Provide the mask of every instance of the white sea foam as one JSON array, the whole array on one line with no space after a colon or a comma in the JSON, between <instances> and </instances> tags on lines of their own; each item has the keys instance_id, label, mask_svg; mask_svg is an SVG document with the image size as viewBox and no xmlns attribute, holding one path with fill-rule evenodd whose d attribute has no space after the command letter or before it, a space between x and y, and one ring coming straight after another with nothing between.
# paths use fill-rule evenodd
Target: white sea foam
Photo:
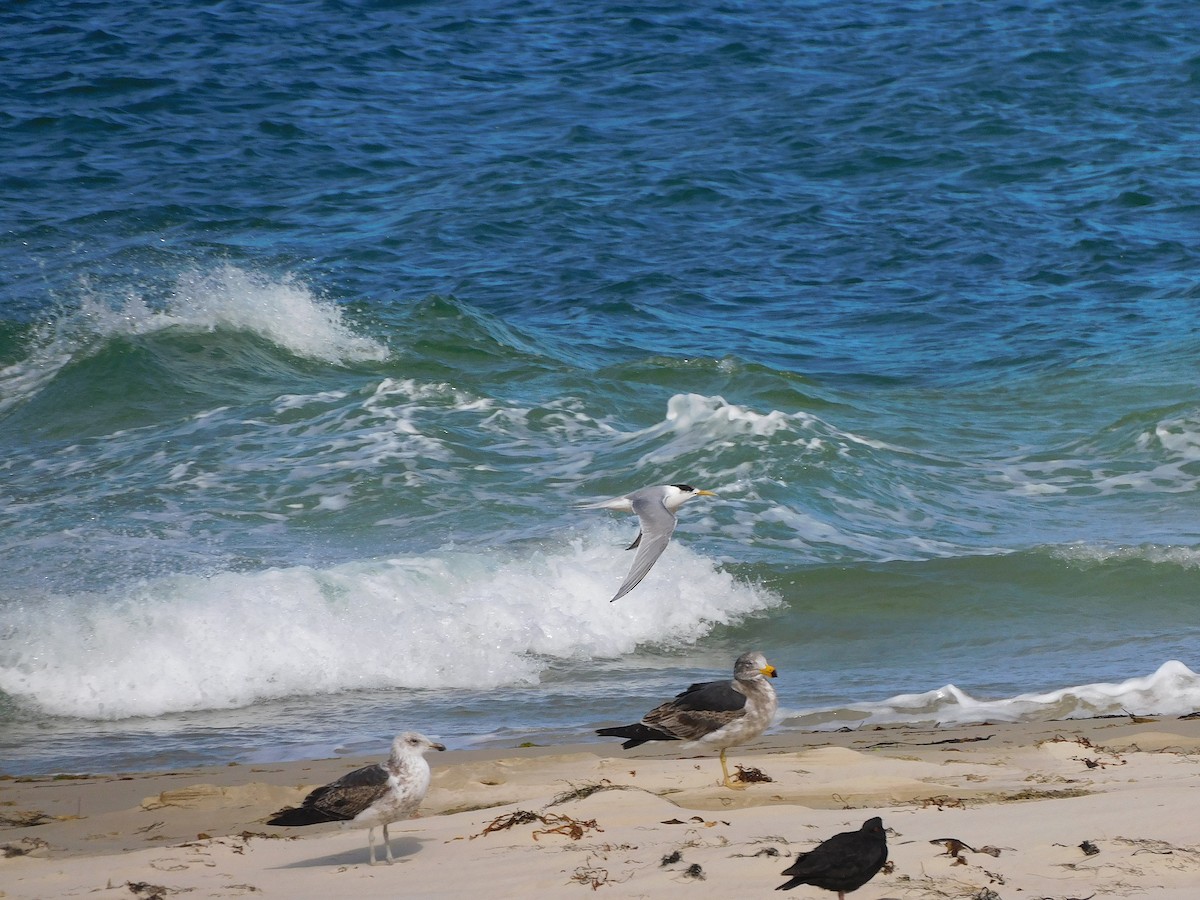
<instances>
[{"instance_id":1,"label":"white sea foam","mask_svg":"<svg viewBox=\"0 0 1200 900\"><path fill-rule=\"evenodd\" d=\"M1101 564L1111 562L1145 562L1189 569L1200 568L1200 548L1189 546L1172 546L1153 544L1129 546L1117 546L1083 543L1076 543L1056 547L1052 552L1056 558L1076 562Z\"/></svg>"},{"instance_id":2,"label":"white sea foam","mask_svg":"<svg viewBox=\"0 0 1200 900\"><path fill-rule=\"evenodd\" d=\"M472 689L534 683L553 660L621 656L646 643L680 647L700 639L718 624L734 622L780 602L771 593L735 581L709 561L681 545L672 546L637 592L614 604L607 601L626 564L614 532L600 527L597 538L525 553L493 555L448 551L434 555L352 563L321 570L304 567L201 577L179 576L152 581L120 593L33 598L11 609L0 651L0 690L44 713L102 720L244 706L260 700L361 689L462 687Z\"/></svg>"},{"instance_id":3,"label":"white sea foam","mask_svg":"<svg viewBox=\"0 0 1200 900\"><path fill-rule=\"evenodd\" d=\"M859 445L873 449L901 453L910 453L905 448L840 429L810 413L799 410L790 412L774 410L762 413L728 401L724 397L693 394L676 394L669 399L664 421L638 434L674 433L680 435L691 435L704 446L706 441L735 438L746 435L771 438L782 432L797 432L795 443L812 450L821 449L828 440L847 445Z\"/></svg>"},{"instance_id":4,"label":"white sea foam","mask_svg":"<svg viewBox=\"0 0 1200 900\"><path fill-rule=\"evenodd\" d=\"M340 307L314 294L311 289L291 276L276 279L226 264L211 270L198 270L180 277L163 313L152 315L146 320L150 327L184 326L205 329L223 327L255 333L300 356L336 362L386 359L387 349L379 342L355 333L345 321Z\"/></svg>"},{"instance_id":5,"label":"white sea foam","mask_svg":"<svg viewBox=\"0 0 1200 900\"><path fill-rule=\"evenodd\" d=\"M811 450L821 449L823 435L835 431L816 417L801 411L791 413L775 410L763 413L726 401L723 397L692 394L676 394L669 399L664 421L628 436L639 439L666 437L668 442L645 454L639 461L639 465L653 465L668 462L680 456L702 450L712 454L731 447L745 437L774 438L782 433L796 432L793 442Z\"/></svg>"},{"instance_id":6,"label":"white sea foam","mask_svg":"<svg viewBox=\"0 0 1200 900\"><path fill-rule=\"evenodd\" d=\"M1187 415L1167 418L1157 423L1152 432L1142 433L1137 442L1140 449L1153 449L1156 444L1173 458L1188 461L1200 458L1200 422L1197 417L1197 413L1193 412Z\"/></svg>"},{"instance_id":7,"label":"white sea foam","mask_svg":"<svg viewBox=\"0 0 1200 900\"><path fill-rule=\"evenodd\" d=\"M813 710L793 710L782 713L780 718L785 725L813 729L843 727L866 727L899 723L957 725L990 721L1053 720L1127 714L1148 715L1181 715L1200 709L1200 676L1181 662L1173 660L1162 664L1154 674L1114 683L1094 683L1042 693L1030 693L999 700L976 699L953 685L921 693L899 695L877 703L852 704L844 707Z\"/></svg>"},{"instance_id":8,"label":"white sea foam","mask_svg":"<svg viewBox=\"0 0 1200 900\"><path fill-rule=\"evenodd\" d=\"M0 370L0 411L34 396L70 361L93 352L111 338L149 334L171 328L206 332L222 328L254 333L299 356L336 363L385 359L388 349L376 340L358 334L345 319L342 309L291 276L275 278L227 264L208 270L197 270L181 275L163 302L152 302L137 292L118 297L104 296L85 283L77 302L36 330L29 356Z\"/></svg>"},{"instance_id":9,"label":"white sea foam","mask_svg":"<svg viewBox=\"0 0 1200 900\"><path fill-rule=\"evenodd\" d=\"M1043 458L1042 451L1036 451L1033 458L1016 458L995 463L988 480L1025 494L1052 499L1073 492L1093 492L1101 495L1187 493L1194 492L1200 483L1192 465L1200 456L1200 413L1193 411L1164 418L1139 433L1116 430L1049 458Z\"/></svg>"}]
</instances>

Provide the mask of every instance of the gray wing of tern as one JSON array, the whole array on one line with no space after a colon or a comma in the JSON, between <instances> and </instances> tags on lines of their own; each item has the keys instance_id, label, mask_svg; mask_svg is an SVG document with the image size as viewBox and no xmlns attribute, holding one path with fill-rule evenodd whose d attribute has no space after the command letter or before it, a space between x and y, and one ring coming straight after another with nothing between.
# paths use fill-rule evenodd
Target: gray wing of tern
<instances>
[{"instance_id":1,"label":"gray wing of tern","mask_svg":"<svg viewBox=\"0 0 1200 900\"><path fill-rule=\"evenodd\" d=\"M639 517L641 528L638 538L631 544L629 550L636 547L638 551L628 575L610 602L614 602L635 588L644 578L667 547L676 524L676 515L664 506L660 493L648 497L632 495L630 499L633 511Z\"/></svg>"}]
</instances>

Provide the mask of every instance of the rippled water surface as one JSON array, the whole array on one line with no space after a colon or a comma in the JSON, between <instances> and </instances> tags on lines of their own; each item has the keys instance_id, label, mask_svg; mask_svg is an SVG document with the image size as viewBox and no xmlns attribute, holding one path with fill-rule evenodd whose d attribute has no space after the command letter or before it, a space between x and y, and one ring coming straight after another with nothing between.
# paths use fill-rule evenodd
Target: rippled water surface
<instances>
[{"instance_id":1,"label":"rippled water surface","mask_svg":"<svg viewBox=\"0 0 1200 900\"><path fill-rule=\"evenodd\" d=\"M720 677L744 648L759 647L780 667L781 727L1191 710L1200 705L1196 579L1200 561L1200 304L1200 64L1193 7L1179 2L892 5L875 3L406 4L326 2L20 6L0 12L10 64L0 77L0 754L11 772L130 768L375 750L398 730L416 726L456 746L584 739L703 678ZM637 522L576 504L679 480L717 492L684 506L673 544L640 587L613 605Z\"/></svg>"}]
</instances>

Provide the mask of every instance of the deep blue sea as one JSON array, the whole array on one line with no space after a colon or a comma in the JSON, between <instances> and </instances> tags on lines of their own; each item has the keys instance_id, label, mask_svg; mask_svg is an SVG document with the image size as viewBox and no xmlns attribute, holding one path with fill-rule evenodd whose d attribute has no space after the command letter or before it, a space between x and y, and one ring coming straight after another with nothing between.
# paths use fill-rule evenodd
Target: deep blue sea
<instances>
[{"instance_id":1,"label":"deep blue sea","mask_svg":"<svg viewBox=\"0 0 1200 900\"><path fill-rule=\"evenodd\" d=\"M457 748L593 740L593 728L631 720L694 681L726 675L740 651L759 648L779 667L780 730L1137 713L1181 714L1200 707L1200 10L1189 0L899 4L872 0L442 3L324 0L122 3L7 3L0 13L0 764L8 774L133 769L383 751L396 731L416 727ZM637 590L609 603L629 567L635 518L576 505L671 481L716 491L683 507L672 545Z\"/></svg>"}]
</instances>

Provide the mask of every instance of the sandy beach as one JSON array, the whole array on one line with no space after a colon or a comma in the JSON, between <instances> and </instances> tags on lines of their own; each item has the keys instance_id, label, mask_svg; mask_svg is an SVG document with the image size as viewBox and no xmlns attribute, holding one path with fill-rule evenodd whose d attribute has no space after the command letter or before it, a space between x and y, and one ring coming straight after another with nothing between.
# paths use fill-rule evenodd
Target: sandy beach
<instances>
[{"instance_id":1,"label":"sandy beach","mask_svg":"<svg viewBox=\"0 0 1200 900\"><path fill-rule=\"evenodd\" d=\"M730 753L730 763L769 777L737 792L720 787L718 760L665 745L622 752L617 743L430 754L434 781L418 817L390 828L395 865L367 865L366 830L330 824L289 830L262 824L278 808L301 801L307 790L376 759L342 759L139 774L6 778L0 782L0 896L7 898L331 897L600 896L666 898L765 895L785 880L779 875L797 853L879 814L888 832L890 865L853 898L1056 898L1121 897L1194 898L1200 890L1200 844L1195 811L1200 802L1200 719L1122 717L1029 724L994 724L938 729L893 728L768 736ZM804 885L788 895L800 898L835 896Z\"/></svg>"}]
</instances>

